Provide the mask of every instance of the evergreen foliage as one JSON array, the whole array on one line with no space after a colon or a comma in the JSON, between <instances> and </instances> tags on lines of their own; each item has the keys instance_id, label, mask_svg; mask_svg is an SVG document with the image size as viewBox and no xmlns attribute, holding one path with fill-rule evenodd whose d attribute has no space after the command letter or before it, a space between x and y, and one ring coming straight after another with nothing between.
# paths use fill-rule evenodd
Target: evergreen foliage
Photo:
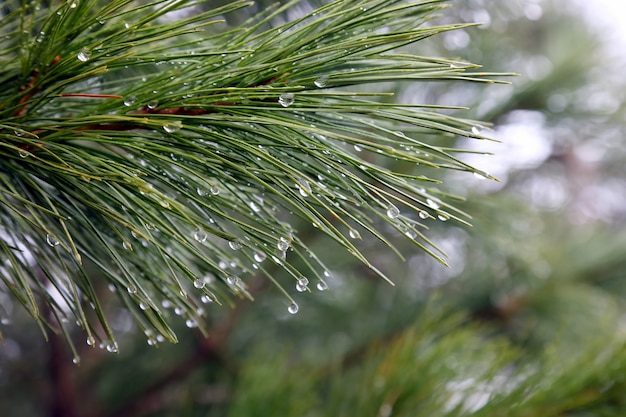
<instances>
[{"instance_id":1,"label":"evergreen foliage","mask_svg":"<svg viewBox=\"0 0 626 417\"><path fill-rule=\"evenodd\" d=\"M414 82L457 80L490 83L501 74L482 73L476 65L454 59L422 57L409 52L405 47L437 34L469 26L465 24L434 26L425 24L446 5L444 1L335 1L288 23L274 25L274 18L298 2L268 8L240 26L229 27L222 17L249 5L241 0L199 13L195 1L129 1L70 0L61 2L4 2L0 41L1 233L3 290L11 293L45 329L66 332L68 320L84 329L88 345L102 344L111 352L118 348L97 288L108 285L152 343L175 339L168 308L186 319L188 327L203 327L204 302L231 303L238 297L253 298L255 276L270 280L283 292L290 313L299 310L290 288L308 292L309 286L326 289L327 266L307 246L306 239L291 226L295 220L306 222L376 273L386 278L359 249L359 237L368 234L402 257L392 241L401 235L445 265L445 255L426 237L428 225L441 219L466 223L467 215L454 205L454 199L440 187L442 169L472 172L488 177L459 159L454 144L458 136L484 140L479 123L449 115L454 106L395 104L377 83L402 80ZM424 167L422 172L385 169L387 159ZM294 281L289 285L274 279L277 270L284 270Z\"/></svg>"}]
</instances>

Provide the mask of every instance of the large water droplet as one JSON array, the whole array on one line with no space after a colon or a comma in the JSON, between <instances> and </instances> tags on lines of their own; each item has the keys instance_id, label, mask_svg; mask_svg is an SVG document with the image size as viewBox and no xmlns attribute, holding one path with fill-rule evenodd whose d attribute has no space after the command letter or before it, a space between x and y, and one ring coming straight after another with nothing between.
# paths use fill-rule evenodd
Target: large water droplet
<instances>
[{"instance_id":1,"label":"large water droplet","mask_svg":"<svg viewBox=\"0 0 626 417\"><path fill-rule=\"evenodd\" d=\"M123 241L122 245L125 250L128 250L132 251L132 245L131 243L127 241Z\"/></svg>"},{"instance_id":2,"label":"large water droplet","mask_svg":"<svg viewBox=\"0 0 626 417\"><path fill-rule=\"evenodd\" d=\"M319 88L323 88L323 87L327 86L329 77L327 75L323 75L319 77L314 81L314 85Z\"/></svg>"},{"instance_id":3,"label":"large water droplet","mask_svg":"<svg viewBox=\"0 0 626 417\"><path fill-rule=\"evenodd\" d=\"M206 190L199 187L196 190L197 194L202 197L207 195L207 191Z\"/></svg>"},{"instance_id":4,"label":"large water droplet","mask_svg":"<svg viewBox=\"0 0 626 417\"><path fill-rule=\"evenodd\" d=\"M205 304L211 303L213 300L207 295L205 294L201 296L200 301Z\"/></svg>"},{"instance_id":5,"label":"large water droplet","mask_svg":"<svg viewBox=\"0 0 626 417\"><path fill-rule=\"evenodd\" d=\"M290 240L287 239L283 237L281 237L278 242L277 245L278 250L283 252L287 250L289 248L290 244Z\"/></svg>"},{"instance_id":6,"label":"large water droplet","mask_svg":"<svg viewBox=\"0 0 626 417\"><path fill-rule=\"evenodd\" d=\"M360 234L356 229L350 229L349 232L349 236L353 239L361 239L361 235Z\"/></svg>"},{"instance_id":7,"label":"large water droplet","mask_svg":"<svg viewBox=\"0 0 626 417\"><path fill-rule=\"evenodd\" d=\"M481 134L481 133L484 128L482 125L478 124L471 128L471 132L475 135L477 135Z\"/></svg>"},{"instance_id":8,"label":"large water droplet","mask_svg":"<svg viewBox=\"0 0 626 417\"><path fill-rule=\"evenodd\" d=\"M297 303L293 302L291 302L291 303L288 307L288 312L291 314L295 314L299 311L299 307Z\"/></svg>"},{"instance_id":9,"label":"large water droplet","mask_svg":"<svg viewBox=\"0 0 626 417\"><path fill-rule=\"evenodd\" d=\"M328 289L328 285L323 281L318 281L317 285L316 286L319 291L326 291Z\"/></svg>"},{"instance_id":10,"label":"large water droplet","mask_svg":"<svg viewBox=\"0 0 626 417\"><path fill-rule=\"evenodd\" d=\"M164 131L168 133L173 133L180 130L183 126L181 121L175 121L167 123L163 127Z\"/></svg>"},{"instance_id":11,"label":"large water droplet","mask_svg":"<svg viewBox=\"0 0 626 417\"><path fill-rule=\"evenodd\" d=\"M27 151L22 149L21 148L18 152L19 157L24 158L28 157L31 154Z\"/></svg>"},{"instance_id":12,"label":"large water droplet","mask_svg":"<svg viewBox=\"0 0 626 417\"><path fill-rule=\"evenodd\" d=\"M187 319L185 323L186 327L190 328L194 328L198 327L198 323L197 320L193 319Z\"/></svg>"},{"instance_id":13,"label":"large water droplet","mask_svg":"<svg viewBox=\"0 0 626 417\"><path fill-rule=\"evenodd\" d=\"M395 219L399 217L400 213L399 209L396 206L392 204L390 204L387 210L387 216L392 219Z\"/></svg>"},{"instance_id":14,"label":"large water droplet","mask_svg":"<svg viewBox=\"0 0 626 417\"><path fill-rule=\"evenodd\" d=\"M80 364L80 357L76 356L72 359L73 364L78 365Z\"/></svg>"},{"instance_id":15,"label":"large water droplet","mask_svg":"<svg viewBox=\"0 0 626 417\"><path fill-rule=\"evenodd\" d=\"M90 59L91 53L91 52L87 50L83 50L79 52L77 56L77 59L82 62L86 62Z\"/></svg>"},{"instance_id":16,"label":"large water droplet","mask_svg":"<svg viewBox=\"0 0 626 417\"><path fill-rule=\"evenodd\" d=\"M137 287L133 285L127 287L127 292L130 294L136 294L137 292Z\"/></svg>"},{"instance_id":17,"label":"large water droplet","mask_svg":"<svg viewBox=\"0 0 626 417\"><path fill-rule=\"evenodd\" d=\"M95 338L93 336L89 336L86 341L86 344L91 347L95 346Z\"/></svg>"},{"instance_id":18,"label":"large water droplet","mask_svg":"<svg viewBox=\"0 0 626 417\"><path fill-rule=\"evenodd\" d=\"M227 283L231 285L234 285L237 281L238 277L237 277L233 275L229 275L226 279Z\"/></svg>"},{"instance_id":19,"label":"large water droplet","mask_svg":"<svg viewBox=\"0 0 626 417\"><path fill-rule=\"evenodd\" d=\"M156 100L152 100L147 104L147 108L151 110L155 109L158 105L158 101Z\"/></svg>"},{"instance_id":20,"label":"large water droplet","mask_svg":"<svg viewBox=\"0 0 626 417\"><path fill-rule=\"evenodd\" d=\"M49 245L54 247L59 245L59 241L52 235L51 234L47 234L46 236L46 240Z\"/></svg>"},{"instance_id":21,"label":"large water droplet","mask_svg":"<svg viewBox=\"0 0 626 417\"><path fill-rule=\"evenodd\" d=\"M220 191L218 187L215 185L214 185L210 187L210 190L209 190L212 195L218 195Z\"/></svg>"},{"instance_id":22,"label":"large water droplet","mask_svg":"<svg viewBox=\"0 0 626 417\"><path fill-rule=\"evenodd\" d=\"M194 287L200 289L204 287L206 283L205 282L203 278L198 278L194 280Z\"/></svg>"},{"instance_id":23,"label":"large water droplet","mask_svg":"<svg viewBox=\"0 0 626 417\"><path fill-rule=\"evenodd\" d=\"M265 260L267 256L265 253L266 252L259 251L254 254L254 257L255 261L260 263L264 261Z\"/></svg>"},{"instance_id":24,"label":"large water droplet","mask_svg":"<svg viewBox=\"0 0 626 417\"><path fill-rule=\"evenodd\" d=\"M449 218L449 216L445 214L444 215L443 213L438 215L438 219L441 221L447 221Z\"/></svg>"},{"instance_id":25,"label":"large water droplet","mask_svg":"<svg viewBox=\"0 0 626 417\"><path fill-rule=\"evenodd\" d=\"M114 353L118 352L118 346L117 342L111 341L106 345L106 350L109 352Z\"/></svg>"},{"instance_id":26,"label":"large water droplet","mask_svg":"<svg viewBox=\"0 0 626 417\"><path fill-rule=\"evenodd\" d=\"M126 97L123 102L123 103L126 107L130 107L131 106L135 103L136 99L135 96L131 95L131 96Z\"/></svg>"},{"instance_id":27,"label":"large water droplet","mask_svg":"<svg viewBox=\"0 0 626 417\"><path fill-rule=\"evenodd\" d=\"M294 94L289 92L281 94L278 101L280 105L284 107L288 107L292 105L294 103L295 99Z\"/></svg>"},{"instance_id":28,"label":"large water droplet","mask_svg":"<svg viewBox=\"0 0 626 417\"><path fill-rule=\"evenodd\" d=\"M193 233L195 234L193 236L195 240L199 242L203 242L206 241L207 237L207 233L202 229L198 229Z\"/></svg>"},{"instance_id":29,"label":"large water droplet","mask_svg":"<svg viewBox=\"0 0 626 417\"><path fill-rule=\"evenodd\" d=\"M307 290L307 286L306 285L302 285L299 283L297 283L296 286L296 290L299 292L305 292Z\"/></svg>"},{"instance_id":30,"label":"large water droplet","mask_svg":"<svg viewBox=\"0 0 626 417\"><path fill-rule=\"evenodd\" d=\"M249 207L256 213L260 212L261 211L261 207L256 203L254 201L250 201L249 203Z\"/></svg>"},{"instance_id":31,"label":"large water droplet","mask_svg":"<svg viewBox=\"0 0 626 417\"><path fill-rule=\"evenodd\" d=\"M429 216L427 212L423 210L422 210L418 212L418 216L422 219L427 219Z\"/></svg>"}]
</instances>

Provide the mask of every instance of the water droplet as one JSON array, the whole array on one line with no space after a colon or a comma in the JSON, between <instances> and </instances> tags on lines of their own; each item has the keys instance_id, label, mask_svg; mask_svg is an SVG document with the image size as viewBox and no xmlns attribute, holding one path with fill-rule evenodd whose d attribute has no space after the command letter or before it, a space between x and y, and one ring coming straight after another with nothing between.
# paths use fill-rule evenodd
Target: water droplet
<instances>
[{"instance_id":1,"label":"water droplet","mask_svg":"<svg viewBox=\"0 0 626 417\"><path fill-rule=\"evenodd\" d=\"M307 286L306 285L302 285L299 283L297 283L296 286L296 290L299 292L305 292L307 290Z\"/></svg>"},{"instance_id":2,"label":"water droplet","mask_svg":"<svg viewBox=\"0 0 626 417\"><path fill-rule=\"evenodd\" d=\"M440 205L436 202L430 199L427 199L426 202L428 206L434 209L439 209L440 207Z\"/></svg>"},{"instance_id":3,"label":"water droplet","mask_svg":"<svg viewBox=\"0 0 626 417\"><path fill-rule=\"evenodd\" d=\"M137 287L133 285L128 287L127 288L127 292L130 294L136 294L137 292Z\"/></svg>"},{"instance_id":4,"label":"water droplet","mask_svg":"<svg viewBox=\"0 0 626 417\"><path fill-rule=\"evenodd\" d=\"M228 246L233 250L237 250L241 249L242 245L242 243L238 238L237 240L229 241Z\"/></svg>"},{"instance_id":5,"label":"water droplet","mask_svg":"<svg viewBox=\"0 0 626 417\"><path fill-rule=\"evenodd\" d=\"M486 178L485 176L477 172L474 172L473 174L476 178L481 180L485 180Z\"/></svg>"},{"instance_id":6,"label":"water droplet","mask_svg":"<svg viewBox=\"0 0 626 417\"><path fill-rule=\"evenodd\" d=\"M178 306L174 308L174 313L179 316L183 314L184 313L184 309L181 307Z\"/></svg>"},{"instance_id":7,"label":"water droplet","mask_svg":"<svg viewBox=\"0 0 626 417\"><path fill-rule=\"evenodd\" d=\"M194 287L200 289L204 287L206 283L205 283L204 279L200 278L194 280Z\"/></svg>"},{"instance_id":8,"label":"water droplet","mask_svg":"<svg viewBox=\"0 0 626 417\"><path fill-rule=\"evenodd\" d=\"M170 203L166 200L160 200L159 202L161 206L165 208L169 208L170 207Z\"/></svg>"},{"instance_id":9,"label":"water droplet","mask_svg":"<svg viewBox=\"0 0 626 417\"><path fill-rule=\"evenodd\" d=\"M143 302L140 302L139 305L139 307L142 311L146 311L148 309L148 305Z\"/></svg>"},{"instance_id":10,"label":"water droplet","mask_svg":"<svg viewBox=\"0 0 626 417\"><path fill-rule=\"evenodd\" d=\"M73 2L70 4L70 8L72 8L72 9L77 7L77 2L73 1L75 2Z\"/></svg>"},{"instance_id":11,"label":"water droplet","mask_svg":"<svg viewBox=\"0 0 626 417\"><path fill-rule=\"evenodd\" d=\"M193 236L195 240L199 242L202 242L206 241L208 235L207 234L203 229L197 229L194 233L194 235Z\"/></svg>"},{"instance_id":12,"label":"water droplet","mask_svg":"<svg viewBox=\"0 0 626 417\"><path fill-rule=\"evenodd\" d=\"M318 281L317 285L316 286L319 291L326 291L328 289L328 285L323 281Z\"/></svg>"},{"instance_id":13,"label":"water droplet","mask_svg":"<svg viewBox=\"0 0 626 417\"><path fill-rule=\"evenodd\" d=\"M360 146L355 144L356 145L353 145L354 150L357 152L360 152L364 149Z\"/></svg>"},{"instance_id":14,"label":"water droplet","mask_svg":"<svg viewBox=\"0 0 626 417\"><path fill-rule=\"evenodd\" d=\"M260 212L261 211L261 207L253 201L250 201L249 203L249 207L256 213Z\"/></svg>"},{"instance_id":15,"label":"water droplet","mask_svg":"<svg viewBox=\"0 0 626 417\"><path fill-rule=\"evenodd\" d=\"M158 105L158 101L156 100L152 100L147 104L147 108L151 110L155 109Z\"/></svg>"},{"instance_id":16,"label":"water droplet","mask_svg":"<svg viewBox=\"0 0 626 417\"><path fill-rule=\"evenodd\" d=\"M173 121L175 122L170 122L164 125L163 128L165 132L169 133L173 133L181 129L183 126L181 121Z\"/></svg>"},{"instance_id":17,"label":"water droplet","mask_svg":"<svg viewBox=\"0 0 626 417\"><path fill-rule=\"evenodd\" d=\"M136 100L135 96L131 95L131 96L126 97L123 102L124 105L128 107L132 106L135 102Z\"/></svg>"},{"instance_id":18,"label":"water droplet","mask_svg":"<svg viewBox=\"0 0 626 417\"><path fill-rule=\"evenodd\" d=\"M309 284L309 280L307 278L303 277L302 277L298 279L298 284L305 286L307 286Z\"/></svg>"},{"instance_id":19,"label":"water droplet","mask_svg":"<svg viewBox=\"0 0 626 417\"><path fill-rule=\"evenodd\" d=\"M187 319L185 323L186 327L190 328L194 328L198 327L198 323L197 320L193 319Z\"/></svg>"},{"instance_id":20,"label":"water droplet","mask_svg":"<svg viewBox=\"0 0 626 417\"><path fill-rule=\"evenodd\" d=\"M157 344L157 343L156 339L152 338L148 338L147 340L147 344L151 346L153 346Z\"/></svg>"},{"instance_id":21,"label":"water droplet","mask_svg":"<svg viewBox=\"0 0 626 417\"><path fill-rule=\"evenodd\" d=\"M205 304L210 303L213 301L208 295L205 294L201 296L200 301Z\"/></svg>"},{"instance_id":22,"label":"water droplet","mask_svg":"<svg viewBox=\"0 0 626 417\"><path fill-rule=\"evenodd\" d=\"M76 356L72 359L73 364L78 365L80 364L80 357Z\"/></svg>"},{"instance_id":23,"label":"water droplet","mask_svg":"<svg viewBox=\"0 0 626 417\"><path fill-rule=\"evenodd\" d=\"M111 353L115 353L118 352L118 346L117 342L111 341L106 345L106 350Z\"/></svg>"},{"instance_id":24,"label":"water droplet","mask_svg":"<svg viewBox=\"0 0 626 417\"><path fill-rule=\"evenodd\" d=\"M234 285L237 281L238 278L237 277L233 275L229 275L226 279L227 283L231 285Z\"/></svg>"},{"instance_id":25,"label":"water droplet","mask_svg":"<svg viewBox=\"0 0 626 417\"><path fill-rule=\"evenodd\" d=\"M349 232L349 236L353 239L361 239L361 235L360 234L356 229L350 229Z\"/></svg>"},{"instance_id":26,"label":"water droplet","mask_svg":"<svg viewBox=\"0 0 626 417\"><path fill-rule=\"evenodd\" d=\"M95 340L93 336L89 336L86 341L86 343L87 345L92 347L95 346Z\"/></svg>"},{"instance_id":27,"label":"water droplet","mask_svg":"<svg viewBox=\"0 0 626 417\"><path fill-rule=\"evenodd\" d=\"M283 237L281 237L278 242L277 245L278 250L283 252L287 250L289 248L290 244L290 240L287 239Z\"/></svg>"},{"instance_id":28,"label":"water droplet","mask_svg":"<svg viewBox=\"0 0 626 417\"><path fill-rule=\"evenodd\" d=\"M46 236L46 240L49 245L53 247L59 245L59 241L52 235L51 234L47 234Z\"/></svg>"},{"instance_id":29,"label":"water droplet","mask_svg":"<svg viewBox=\"0 0 626 417\"><path fill-rule=\"evenodd\" d=\"M28 157L31 154L27 151L22 149L21 148L18 152L19 157L24 158Z\"/></svg>"},{"instance_id":30,"label":"water droplet","mask_svg":"<svg viewBox=\"0 0 626 417\"><path fill-rule=\"evenodd\" d=\"M418 212L418 216L422 219L427 219L429 216L427 212L423 210L422 210Z\"/></svg>"},{"instance_id":31,"label":"water droplet","mask_svg":"<svg viewBox=\"0 0 626 417\"><path fill-rule=\"evenodd\" d=\"M127 241L123 241L122 245L124 249L132 251L133 250L132 245L131 243Z\"/></svg>"},{"instance_id":32,"label":"water droplet","mask_svg":"<svg viewBox=\"0 0 626 417\"><path fill-rule=\"evenodd\" d=\"M417 233L412 228L408 228L405 232L405 235L410 239L414 239L417 237Z\"/></svg>"},{"instance_id":33,"label":"water droplet","mask_svg":"<svg viewBox=\"0 0 626 417\"><path fill-rule=\"evenodd\" d=\"M87 50L83 50L79 52L77 56L77 59L82 62L86 62L90 59L91 53L91 52Z\"/></svg>"},{"instance_id":34,"label":"water droplet","mask_svg":"<svg viewBox=\"0 0 626 417\"><path fill-rule=\"evenodd\" d=\"M312 190L310 185L308 181L304 179L298 179L296 185L298 189L301 196L306 197L312 193Z\"/></svg>"},{"instance_id":35,"label":"water droplet","mask_svg":"<svg viewBox=\"0 0 626 417\"><path fill-rule=\"evenodd\" d=\"M197 194L202 197L202 196L206 196L207 195L207 191L204 189L198 187L196 190Z\"/></svg>"},{"instance_id":36,"label":"water droplet","mask_svg":"<svg viewBox=\"0 0 626 417\"><path fill-rule=\"evenodd\" d=\"M445 214L439 214L438 217L439 220L442 221L447 221L449 218L449 216Z\"/></svg>"},{"instance_id":37,"label":"water droplet","mask_svg":"<svg viewBox=\"0 0 626 417\"><path fill-rule=\"evenodd\" d=\"M281 106L285 107L285 108L290 106L294 103L295 99L293 93L287 92L289 93L285 93L281 94L278 101Z\"/></svg>"},{"instance_id":38,"label":"water droplet","mask_svg":"<svg viewBox=\"0 0 626 417\"><path fill-rule=\"evenodd\" d=\"M260 263L264 261L265 260L267 256L265 253L266 252L259 251L254 254L254 257L255 261Z\"/></svg>"},{"instance_id":39,"label":"water droplet","mask_svg":"<svg viewBox=\"0 0 626 417\"><path fill-rule=\"evenodd\" d=\"M214 185L210 187L210 190L209 190L212 195L218 195L220 191L218 187L215 185Z\"/></svg>"},{"instance_id":40,"label":"water droplet","mask_svg":"<svg viewBox=\"0 0 626 417\"><path fill-rule=\"evenodd\" d=\"M392 204L390 204L387 210L387 216L392 219L395 219L399 217L400 213L399 209L394 205Z\"/></svg>"},{"instance_id":41,"label":"water droplet","mask_svg":"<svg viewBox=\"0 0 626 417\"><path fill-rule=\"evenodd\" d=\"M293 302L291 302L291 303L288 307L288 312L291 314L295 314L299 311L299 307L297 303Z\"/></svg>"},{"instance_id":42,"label":"water droplet","mask_svg":"<svg viewBox=\"0 0 626 417\"><path fill-rule=\"evenodd\" d=\"M329 77L327 75L323 75L319 77L314 81L314 85L319 88L321 88L325 87L328 83L328 81Z\"/></svg>"},{"instance_id":43,"label":"water droplet","mask_svg":"<svg viewBox=\"0 0 626 417\"><path fill-rule=\"evenodd\" d=\"M478 124L471 128L471 132L475 135L477 135L481 134L481 133L484 128L482 125Z\"/></svg>"}]
</instances>

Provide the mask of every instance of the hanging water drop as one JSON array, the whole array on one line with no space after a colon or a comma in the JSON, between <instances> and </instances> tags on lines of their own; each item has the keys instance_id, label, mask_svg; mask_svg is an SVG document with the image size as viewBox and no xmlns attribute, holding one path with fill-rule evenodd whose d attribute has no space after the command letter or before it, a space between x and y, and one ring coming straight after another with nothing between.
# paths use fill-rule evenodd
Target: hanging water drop
<instances>
[{"instance_id":1,"label":"hanging water drop","mask_svg":"<svg viewBox=\"0 0 626 417\"><path fill-rule=\"evenodd\" d=\"M127 292L130 294L136 294L137 292L137 287L133 285L127 287Z\"/></svg>"},{"instance_id":2,"label":"hanging water drop","mask_svg":"<svg viewBox=\"0 0 626 417\"><path fill-rule=\"evenodd\" d=\"M293 302L291 302L291 303L288 307L288 312L291 314L295 314L299 311L299 307L297 303Z\"/></svg>"},{"instance_id":3,"label":"hanging water drop","mask_svg":"<svg viewBox=\"0 0 626 417\"><path fill-rule=\"evenodd\" d=\"M353 145L354 150L357 152L361 152L363 149L360 145L354 144L356 145Z\"/></svg>"},{"instance_id":4,"label":"hanging water drop","mask_svg":"<svg viewBox=\"0 0 626 417\"><path fill-rule=\"evenodd\" d=\"M253 258L254 256L255 261L259 263L263 262L266 258L268 256L264 253L266 252L258 251L260 252L255 252Z\"/></svg>"},{"instance_id":5,"label":"hanging water drop","mask_svg":"<svg viewBox=\"0 0 626 417\"><path fill-rule=\"evenodd\" d=\"M123 103L126 107L130 107L131 106L135 103L136 99L135 96L131 95L131 96L126 97L123 102Z\"/></svg>"},{"instance_id":6,"label":"hanging water drop","mask_svg":"<svg viewBox=\"0 0 626 417\"><path fill-rule=\"evenodd\" d=\"M151 110L155 109L158 105L158 101L156 100L152 100L147 104L147 108Z\"/></svg>"},{"instance_id":7,"label":"hanging water drop","mask_svg":"<svg viewBox=\"0 0 626 417\"><path fill-rule=\"evenodd\" d=\"M233 250L237 250L241 249L242 245L242 243L238 238L237 240L229 241L228 246Z\"/></svg>"},{"instance_id":8,"label":"hanging water drop","mask_svg":"<svg viewBox=\"0 0 626 417\"><path fill-rule=\"evenodd\" d=\"M427 219L429 216L427 212L423 210L421 210L418 212L418 216L422 219Z\"/></svg>"},{"instance_id":9,"label":"hanging water drop","mask_svg":"<svg viewBox=\"0 0 626 417\"><path fill-rule=\"evenodd\" d=\"M122 245L125 250L133 251L132 250L132 245L131 243L127 241L123 241Z\"/></svg>"},{"instance_id":10,"label":"hanging water drop","mask_svg":"<svg viewBox=\"0 0 626 417\"><path fill-rule=\"evenodd\" d=\"M237 281L238 278L237 277L233 275L229 275L226 279L227 283L231 285L234 285Z\"/></svg>"},{"instance_id":11,"label":"hanging water drop","mask_svg":"<svg viewBox=\"0 0 626 417\"><path fill-rule=\"evenodd\" d=\"M207 233L202 229L198 229L193 233L195 234L193 236L195 240L199 242L203 242L206 241L207 237Z\"/></svg>"},{"instance_id":12,"label":"hanging water drop","mask_svg":"<svg viewBox=\"0 0 626 417\"><path fill-rule=\"evenodd\" d=\"M207 191L206 190L199 187L196 190L197 194L202 197L207 195Z\"/></svg>"},{"instance_id":13,"label":"hanging water drop","mask_svg":"<svg viewBox=\"0 0 626 417\"><path fill-rule=\"evenodd\" d=\"M361 235L360 234L356 229L350 229L349 232L349 236L353 239L361 239Z\"/></svg>"},{"instance_id":14,"label":"hanging water drop","mask_svg":"<svg viewBox=\"0 0 626 417\"><path fill-rule=\"evenodd\" d=\"M200 289L204 287L206 283L205 282L203 278L198 278L194 280L194 287Z\"/></svg>"},{"instance_id":15,"label":"hanging water drop","mask_svg":"<svg viewBox=\"0 0 626 417\"><path fill-rule=\"evenodd\" d=\"M82 62L86 62L90 59L91 53L91 52L87 50L83 50L79 52L77 56L77 59Z\"/></svg>"},{"instance_id":16,"label":"hanging water drop","mask_svg":"<svg viewBox=\"0 0 626 417\"><path fill-rule=\"evenodd\" d=\"M19 157L24 158L28 157L31 154L27 151L22 149L21 148L18 152Z\"/></svg>"},{"instance_id":17,"label":"hanging water drop","mask_svg":"<svg viewBox=\"0 0 626 417\"><path fill-rule=\"evenodd\" d=\"M184 309L182 307L176 306L174 309L174 313L179 316L180 316L184 313Z\"/></svg>"},{"instance_id":18,"label":"hanging water drop","mask_svg":"<svg viewBox=\"0 0 626 417\"><path fill-rule=\"evenodd\" d=\"M474 172L473 174L476 178L481 180L485 180L486 178L485 176L477 172Z\"/></svg>"},{"instance_id":19,"label":"hanging water drop","mask_svg":"<svg viewBox=\"0 0 626 417\"><path fill-rule=\"evenodd\" d=\"M80 364L80 357L76 356L72 359L73 364L78 365Z\"/></svg>"},{"instance_id":20,"label":"hanging water drop","mask_svg":"<svg viewBox=\"0 0 626 417\"><path fill-rule=\"evenodd\" d=\"M281 106L285 107L285 108L290 106L294 103L295 99L294 94L289 92L281 94L278 101Z\"/></svg>"},{"instance_id":21,"label":"hanging water drop","mask_svg":"<svg viewBox=\"0 0 626 417\"><path fill-rule=\"evenodd\" d=\"M394 205L392 204L390 204L387 210L387 216L391 219L396 219L399 217L400 213L399 209Z\"/></svg>"},{"instance_id":22,"label":"hanging water drop","mask_svg":"<svg viewBox=\"0 0 626 417\"><path fill-rule=\"evenodd\" d=\"M447 221L449 218L449 216L445 214L439 214L438 217L439 220L442 221Z\"/></svg>"},{"instance_id":23,"label":"hanging water drop","mask_svg":"<svg viewBox=\"0 0 626 417\"><path fill-rule=\"evenodd\" d=\"M213 300L207 295L205 294L201 296L200 301L205 304L211 303Z\"/></svg>"},{"instance_id":24,"label":"hanging water drop","mask_svg":"<svg viewBox=\"0 0 626 417\"><path fill-rule=\"evenodd\" d=\"M106 345L106 350L111 353L115 353L118 352L118 346L117 342L111 341Z\"/></svg>"},{"instance_id":25,"label":"hanging water drop","mask_svg":"<svg viewBox=\"0 0 626 417\"><path fill-rule=\"evenodd\" d=\"M179 131L183 126L181 121L175 121L167 123L163 127L164 131L168 133L173 133Z\"/></svg>"},{"instance_id":26,"label":"hanging water drop","mask_svg":"<svg viewBox=\"0 0 626 417\"><path fill-rule=\"evenodd\" d=\"M314 85L319 88L322 88L327 86L329 77L327 75L323 75L319 77L314 81Z\"/></svg>"},{"instance_id":27,"label":"hanging water drop","mask_svg":"<svg viewBox=\"0 0 626 417\"><path fill-rule=\"evenodd\" d=\"M287 239L283 237L281 237L278 242L277 245L278 250L284 252L288 249L290 245L290 241Z\"/></svg>"},{"instance_id":28,"label":"hanging water drop","mask_svg":"<svg viewBox=\"0 0 626 417\"><path fill-rule=\"evenodd\" d=\"M307 290L307 286L306 285L302 285L299 283L297 283L295 287L298 292L305 292Z\"/></svg>"},{"instance_id":29,"label":"hanging water drop","mask_svg":"<svg viewBox=\"0 0 626 417\"><path fill-rule=\"evenodd\" d=\"M298 179L296 185L298 189L301 196L306 197L312 193L312 190L310 185L308 181L304 179Z\"/></svg>"},{"instance_id":30,"label":"hanging water drop","mask_svg":"<svg viewBox=\"0 0 626 417\"><path fill-rule=\"evenodd\" d=\"M59 245L59 241L52 235L51 234L47 234L46 237L47 244L53 247Z\"/></svg>"},{"instance_id":31,"label":"hanging water drop","mask_svg":"<svg viewBox=\"0 0 626 417\"><path fill-rule=\"evenodd\" d=\"M440 205L436 202L430 199L427 199L426 202L428 206L434 209L439 209Z\"/></svg>"},{"instance_id":32,"label":"hanging water drop","mask_svg":"<svg viewBox=\"0 0 626 417\"><path fill-rule=\"evenodd\" d=\"M323 281L318 281L316 287L318 290L319 291L326 291L328 289L328 285Z\"/></svg>"},{"instance_id":33,"label":"hanging water drop","mask_svg":"<svg viewBox=\"0 0 626 417\"><path fill-rule=\"evenodd\" d=\"M86 344L91 347L94 347L95 345L95 340L93 336L88 336L88 338L86 340Z\"/></svg>"},{"instance_id":34,"label":"hanging water drop","mask_svg":"<svg viewBox=\"0 0 626 417\"><path fill-rule=\"evenodd\" d=\"M193 319L187 319L185 323L186 327L190 328L194 328L198 327L198 323L197 320Z\"/></svg>"},{"instance_id":35,"label":"hanging water drop","mask_svg":"<svg viewBox=\"0 0 626 417\"><path fill-rule=\"evenodd\" d=\"M220 191L218 187L215 185L214 185L210 187L210 190L209 190L212 195L218 195Z\"/></svg>"},{"instance_id":36,"label":"hanging water drop","mask_svg":"<svg viewBox=\"0 0 626 417\"><path fill-rule=\"evenodd\" d=\"M478 124L476 125L475 125L471 128L471 132L475 135L480 135L482 131L484 128L482 125Z\"/></svg>"}]
</instances>

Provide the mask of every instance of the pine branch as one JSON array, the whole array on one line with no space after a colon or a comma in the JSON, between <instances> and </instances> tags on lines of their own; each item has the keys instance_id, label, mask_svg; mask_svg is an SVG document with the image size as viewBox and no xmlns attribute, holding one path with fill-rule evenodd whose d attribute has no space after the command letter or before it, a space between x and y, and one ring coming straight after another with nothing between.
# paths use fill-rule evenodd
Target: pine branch
<instances>
[{"instance_id":1,"label":"pine branch","mask_svg":"<svg viewBox=\"0 0 626 417\"><path fill-rule=\"evenodd\" d=\"M474 172L489 177L463 162L452 143L460 136L484 140L479 123L447 115L456 108L433 104L411 105L384 102L390 96L372 84L388 81L464 81L492 83L503 74L482 73L477 65L411 54L417 41L468 25L428 26L422 25L446 5L444 1L336 1L294 21L273 28L274 18L297 2L266 11L240 27L227 27L220 16L249 5L242 0L199 14L194 1L159 0L145 5L126 0L102 3L92 0L46 4L9 2L0 35L0 84L8 86L0 92L0 245L6 261L2 271L3 286L45 327L36 300L47 302L61 321L75 321L85 330L88 344L116 351L118 346L94 287L96 269L151 341L177 340L169 325L173 310L192 327L201 326L204 303L232 303L237 297L250 297L245 278L264 273L285 295L290 313L298 312L297 302L272 271L277 266L293 278L297 291L307 291L310 281L325 290L327 269L292 226L296 218L313 225L338 245L384 277L359 249L360 236L371 235L400 255L392 242L400 234L445 264L444 256L424 234L432 221L452 219L465 223L467 215L455 208L446 193L436 186L442 180L411 172L395 172L384 167L386 161L403 161L428 167ZM397 234L384 233L381 223L387 223ZM85 311L94 309L100 329Z\"/></svg>"}]
</instances>

